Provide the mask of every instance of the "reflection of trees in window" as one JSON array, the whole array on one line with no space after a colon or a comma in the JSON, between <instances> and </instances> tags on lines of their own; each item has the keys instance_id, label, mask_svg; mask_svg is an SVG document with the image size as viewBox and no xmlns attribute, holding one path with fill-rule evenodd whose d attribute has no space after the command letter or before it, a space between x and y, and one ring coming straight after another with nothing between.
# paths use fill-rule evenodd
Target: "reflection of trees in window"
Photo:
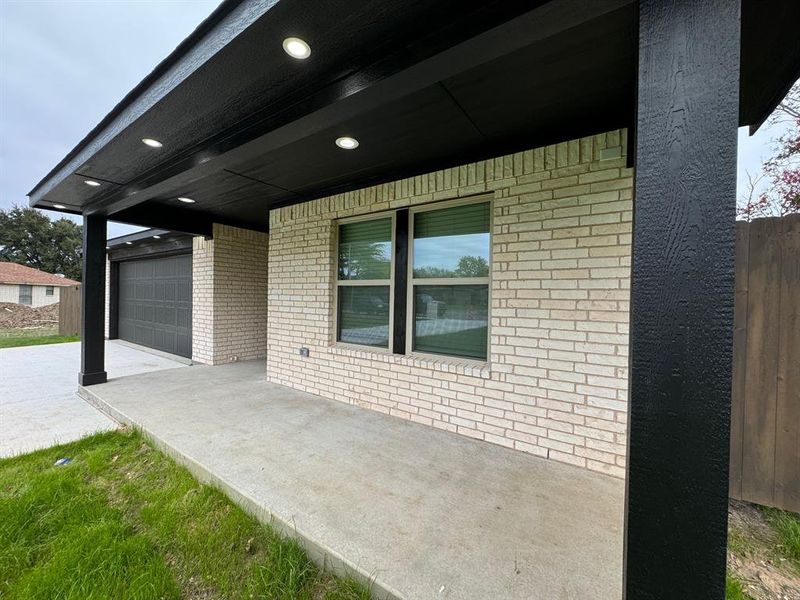
<instances>
[{"instance_id":1,"label":"reflection of trees in window","mask_svg":"<svg viewBox=\"0 0 800 600\"><path fill-rule=\"evenodd\" d=\"M456 277L487 277L489 274L489 266L487 261L485 258L478 256L463 256L460 259L455 271Z\"/></svg>"},{"instance_id":2,"label":"reflection of trees in window","mask_svg":"<svg viewBox=\"0 0 800 600\"><path fill-rule=\"evenodd\" d=\"M339 279L358 279L369 280L386 278L391 259L389 255L390 243L384 242L341 244L339 248Z\"/></svg>"},{"instance_id":3,"label":"reflection of trees in window","mask_svg":"<svg viewBox=\"0 0 800 600\"><path fill-rule=\"evenodd\" d=\"M485 277L489 277L489 267L488 262L484 257L467 255L461 257L455 269L454 270L441 267L430 266L413 268L413 276L417 278L452 278Z\"/></svg>"}]
</instances>

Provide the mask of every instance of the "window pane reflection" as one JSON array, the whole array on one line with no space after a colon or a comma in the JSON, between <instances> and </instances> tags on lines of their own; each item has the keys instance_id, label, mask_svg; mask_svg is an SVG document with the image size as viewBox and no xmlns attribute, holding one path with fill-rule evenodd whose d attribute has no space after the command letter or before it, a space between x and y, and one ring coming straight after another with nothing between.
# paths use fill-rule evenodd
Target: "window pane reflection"
<instances>
[{"instance_id":1,"label":"window pane reflection","mask_svg":"<svg viewBox=\"0 0 800 600\"><path fill-rule=\"evenodd\" d=\"M418 278L442 278L489 277L489 246L490 242L489 227L490 216L488 203L477 203L436 210L414 213L413 267L413 277Z\"/></svg>"},{"instance_id":2,"label":"window pane reflection","mask_svg":"<svg viewBox=\"0 0 800 600\"><path fill-rule=\"evenodd\" d=\"M413 349L417 351L482 359L486 359L488 326L488 285L416 285L414 289L414 334Z\"/></svg>"},{"instance_id":3,"label":"window pane reflection","mask_svg":"<svg viewBox=\"0 0 800 600\"><path fill-rule=\"evenodd\" d=\"M339 290L338 307L338 340L342 342L388 348L389 338L389 286L340 286Z\"/></svg>"},{"instance_id":4,"label":"window pane reflection","mask_svg":"<svg viewBox=\"0 0 800 600\"><path fill-rule=\"evenodd\" d=\"M343 224L339 226L338 280L378 280L390 278L391 262L391 218L380 219Z\"/></svg>"}]
</instances>

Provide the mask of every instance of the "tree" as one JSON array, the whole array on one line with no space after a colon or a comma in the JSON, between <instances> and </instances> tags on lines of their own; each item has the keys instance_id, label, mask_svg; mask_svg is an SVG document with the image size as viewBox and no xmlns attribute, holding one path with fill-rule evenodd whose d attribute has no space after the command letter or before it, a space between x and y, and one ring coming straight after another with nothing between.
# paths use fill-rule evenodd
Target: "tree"
<instances>
[{"instance_id":1,"label":"tree","mask_svg":"<svg viewBox=\"0 0 800 600\"><path fill-rule=\"evenodd\" d=\"M762 166L762 172L755 177L748 173L748 187L737 208L737 216L748 221L758 217L777 216L800 212L800 80L789 91L786 97L776 108L769 120L770 124L788 124L788 131L773 141L774 153Z\"/></svg>"},{"instance_id":2,"label":"tree","mask_svg":"<svg viewBox=\"0 0 800 600\"><path fill-rule=\"evenodd\" d=\"M385 242L378 242L370 243L358 242L354 243L343 243L339 245L339 277L346 279L388 279L391 261L389 254L390 243Z\"/></svg>"},{"instance_id":3,"label":"tree","mask_svg":"<svg viewBox=\"0 0 800 600\"><path fill-rule=\"evenodd\" d=\"M484 257L466 255L461 257L457 266L455 273L456 277L488 277L489 273L489 266L487 261Z\"/></svg>"},{"instance_id":4,"label":"tree","mask_svg":"<svg viewBox=\"0 0 800 600\"><path fill-rule=\"evenodd\" d=\"M13 262L51 273L63 274L67 277L79 281L81 277L81 261L82 227L69 219L63 218L54 221L34 208L16 206L8 210L0 210L0 260Z\"/></svg>"},{"instance_id":5,"label":"tree","mask_svg":"<svg viewBox=\"0 0 800 600\"><path fill-rule=\"evenodd\" d=\"M413 273L414 277L421 278L459 278L482 277L488 277L489 273L489 266L487 260L478 256L465 255L460 258L455 270L450 269L443 267L432 266L418 267L414 268Z\"/></svg>"}]
</instances>

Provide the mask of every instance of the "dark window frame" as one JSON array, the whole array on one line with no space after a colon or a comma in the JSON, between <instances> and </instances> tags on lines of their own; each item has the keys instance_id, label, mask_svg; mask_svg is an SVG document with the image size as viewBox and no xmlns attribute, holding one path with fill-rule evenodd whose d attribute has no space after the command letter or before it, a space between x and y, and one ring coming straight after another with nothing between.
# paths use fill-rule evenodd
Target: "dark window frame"
<instances>
[{"instance_id":1,"label":"dark window frame","mask_svg":"<svg viewBox=\"0 0 800 600\"><path fill-rule=\"evenodd\" d=\"M55 296L54 295L54 286L50 285L47 285L45 291L45 295L49 297Z\"/></svg>"}]
</instances>

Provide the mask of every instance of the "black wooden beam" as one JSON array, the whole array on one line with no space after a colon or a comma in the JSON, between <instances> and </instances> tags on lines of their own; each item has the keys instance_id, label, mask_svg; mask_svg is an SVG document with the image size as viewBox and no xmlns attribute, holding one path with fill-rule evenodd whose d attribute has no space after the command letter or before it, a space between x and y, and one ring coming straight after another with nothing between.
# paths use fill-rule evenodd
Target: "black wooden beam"
<instances>
[{"instance_id":1,"label":"black wooden beam","mask_svg":"<svg viewBox=\"0 0 800 600\"><path fill-rule=\"evenodd\" d=\"M155 241L148 243L142 243L112 247L108 252L108 256L112 263L121 261L160 257L172 255L192 253L193 238L184 236L174 240L169 240Z\"/></svg>"},{"instance_id":2,"label":"black wooden beam","mask_svg":"<svg viewBox=\"0 0 800 600\"><path fill-rule=\"evenodd\" d=\"M629 599L681 598L724 599L725 589L729 440L734 282L735 199L740 19L740 0L641 0L632 285L629 449L626 504L625 597Z\"/></svg>"},{"instance_id":3,"label":"black wooden beam","mask_svg":"<svg viewBox=\"0 0 800 600\"><path fill-rule=\"evenodd\" d=\"M105 382L107 378L104 362L105 354L104 324L105 318L105 279L106 257L106 218L99 215L87 215L83 221L83 252L81 322L81 370L79 374L79 385L86 386Z\"/></svg>"},{"instance_id":4,"label":"black wooden beam","mask_svg":"<svg viewBox=\"0 0 800 600\"><path fill-rule=\"evenodd\" d=\"M394 247L395 247L394 262L393 350L394 354L406 354L407 285L408 274L409 222L409 209L401 209L396 211L395 218Z\"/></svg>"}]
</instances>

